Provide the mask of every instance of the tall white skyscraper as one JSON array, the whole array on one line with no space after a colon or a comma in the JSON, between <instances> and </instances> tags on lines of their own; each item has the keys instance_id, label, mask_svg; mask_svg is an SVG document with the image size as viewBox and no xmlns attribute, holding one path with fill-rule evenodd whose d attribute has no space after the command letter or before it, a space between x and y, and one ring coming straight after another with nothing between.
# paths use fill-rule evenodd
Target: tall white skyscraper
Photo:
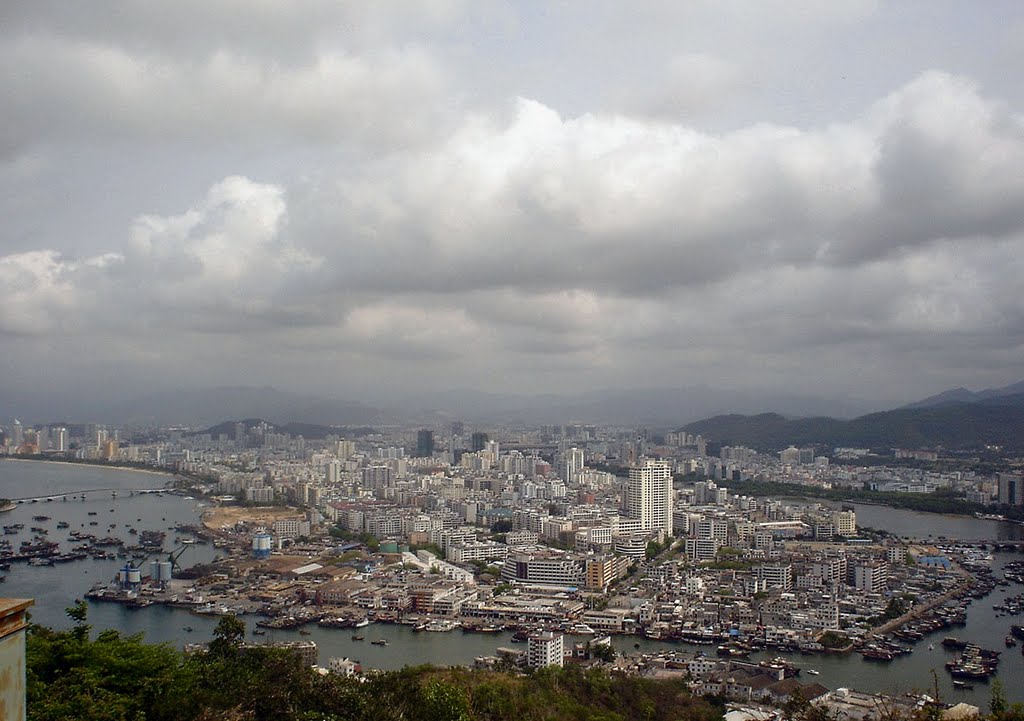
<instances>
[{"instance_id":1,"label":"tall white skyscraper","mask_svg":"<svg viewBox=\"0 0 1024 721\"><path fill-rule=\"evenodd\" d=\"M662 530L668 535L673 534L673 503L672 470L670 464L664 461L647 460L643 465L629 469L626 505L629 517L640 520L643 531Z\"/></svg>"},{"instance_id":2,"label":"tall white skyscraper","mask_svg":"<svg viewBox=\"0 0 1024 721\"><path fill-rule=\"evenodd\" d=\"M585 456L584 450L576 447L573 447L566 450L562 456L561 473L563 480L568 483L573 481L576 473L584 468Z\"/></svg>"},{"instance_id":3,"label":"tall white skyscraper","mask_svg":"<svg viewBox=\"0 0 1024 721\"><path fill-rule=\"evenodd\" d=\"M339 459L343 461L347 460L356 454L356 445L353 441L342 439L336 443L336 454Z\"/></svg>"}]
</instances>

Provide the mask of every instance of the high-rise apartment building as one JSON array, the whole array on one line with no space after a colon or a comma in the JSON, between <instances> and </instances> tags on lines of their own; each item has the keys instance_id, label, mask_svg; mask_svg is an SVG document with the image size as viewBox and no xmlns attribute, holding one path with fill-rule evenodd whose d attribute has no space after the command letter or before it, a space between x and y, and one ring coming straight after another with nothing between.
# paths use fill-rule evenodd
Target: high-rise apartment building
<instances>
[{"instance_id":1,"label":"high-rise apartment building","mask_svg":"<svg viewBox=\"0 0 1024 721\"><path fill-rule=\"evenodd\" d=\"M573 447L566 450L562 456L561 471L561 476L564 481L569 482L573 481L577 472L583 469L584 465L584 450L576 447Z\"/></svg>"},{"instance_id":2,"label":"high-rise apartment building","mask_svg":"<svg viewBox=\"0 0 1024 721\"><path fill-rule=\"evenodd\" d=\"M341 439L336 442L336 455L339 460L343 461L347 460L356 454L356 445L353 441Z\"/></svg>"},{"instance_id":3,"label":"high-rise apartment building","mask_svg":"<svg viewBox=\"0 0 1024 721\"><path fill-rule=\"evenodd\" d=\"M435 447L434 444L434 434L432 430L426 429L418 430L417 437L417 446L416 457L429 457L433 456Z\"/></svg>"},{"instance_id":4,"label":"high-rise apartment building","mask_svg":"<svg viewBox=\"0 0 1024 721\"><path fill-rule=\"evenodd\" d=\"M630 517L641 521L642 531L662 530L669 536L673 531L673 522L672 503L673 499L672 472L670 464L664 461L647 460L643 465L630 469L627 490L627 512Z\"/></svg>"},{"instance_id":5,"label":"high-rise apartment building","mask_svg":"<svg viewBox=\"0 0 1024 721\"><path fill-rule=\"evenodd\" d=\"M1024 505L1024 475L1011 473L998 473L998 500L1000 504L1015 506Z\"/></svg>"},{"instance_id":6,"label":"high-rise apartment building","mask_svg":"<svg viewBox=\"0 0 1024 721\"><path fill-rule=\"evenodd\" d=\"M483 432L474 432L471 436L471 451L475 453L485 450L489 437L487 433Z\"/></svg>"},{"instance_id":7,"label":"high-rise apartment building","mask_svg":"<svg viewBox=\"0 0 1024 721\"><path fill-rule=\"evenodd\" d=\"M340 483L341 477L341 461L333 459L325 465L327 483L332 484L336 484Z\"/></svg>"}]
</instances>

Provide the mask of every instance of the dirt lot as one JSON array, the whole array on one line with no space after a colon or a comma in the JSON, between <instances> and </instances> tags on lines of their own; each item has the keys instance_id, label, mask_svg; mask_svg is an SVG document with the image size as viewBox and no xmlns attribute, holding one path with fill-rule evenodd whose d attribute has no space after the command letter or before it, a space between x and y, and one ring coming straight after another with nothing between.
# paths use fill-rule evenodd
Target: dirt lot
<instances>
[{"instance_id":1,"label":"dirt lot","mask_svg":"<svg viewBox=\"0 0 1024 721\"><path fill-rule=\"evenodd\" d=\"M226 526L230 526L240 521L255 525L269 526L276 520L288 518L300 518L304 515L294 508L249 508L234 506L223 506L206 510L203 514L203 525L212 530L219 530Z\"/></svg>"}]
</instances>

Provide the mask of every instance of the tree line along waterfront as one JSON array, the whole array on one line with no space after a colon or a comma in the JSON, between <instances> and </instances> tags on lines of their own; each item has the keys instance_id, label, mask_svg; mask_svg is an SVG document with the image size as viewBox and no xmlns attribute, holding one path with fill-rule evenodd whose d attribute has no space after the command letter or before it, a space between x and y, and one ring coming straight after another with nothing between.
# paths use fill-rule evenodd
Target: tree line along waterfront
<instances>
[{"instance_id":1,"label":"tree line along waterfront","mask_svg":"<svg viewBox=\"0 0 1024 721\"><path fill-rule=\"evenodd\" d=\"M907 510L931 513L970 515L977 513L992 513L993 507L968 501L959 492L949 489L938 489L931 493L904 493L879 491L863 488L825 488L817 486L770 481L735 480L728 482L729 489L736 493L753 496L764 496L809 498L840 502L866 503ZM998 506L998 511L1007 518L1024 520L1024 508L1014 508L1007 506Z\"/></svg>"}]
</instances>

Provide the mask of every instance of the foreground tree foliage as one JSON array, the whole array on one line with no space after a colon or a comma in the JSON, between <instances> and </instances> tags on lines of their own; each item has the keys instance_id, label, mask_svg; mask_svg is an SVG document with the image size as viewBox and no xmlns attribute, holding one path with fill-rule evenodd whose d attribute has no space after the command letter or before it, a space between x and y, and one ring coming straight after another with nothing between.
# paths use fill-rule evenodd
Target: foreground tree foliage
<instances>
[{"instance_id":1,"label":"foreground tree foliage","mask_svg":"<svg viewBox=\"0 0 1024 721\"><path fill-rule=\"evenodd\" d=\"M287 650L244 646L245 625L235 617L222 618L206 653L184 655L167 645L145 644L140 635L126 636L107 630L92 639L83 602L67 611L76 624L72 629L58 632L32 625L27 638L27 681L29 721L349 721L710 721L722 718L723 706L715 701L691 696L682 680L652 680L571 665L563 669L549 668L522 675L457 668L411 667L358 679L314 673ZM833 721L835 715L795 697L782 709L784 718L794 721ZM1008 704L996 680L987 718L996 721L1024 721L1024 707ZM909 718L893 713L893 721L928 721L939 716L938 709L928 708Z\"/></svg>"},{"instance_id":2,"label":"foreground tree foliage","mask_svg":"<svg viewBox=\"0 0 1024 721\"><path fill-rule=\"evenodd\" d=\"M28 716L31 721L340 721L502 721L597 719L610 721L709 720L721 718L721 708L689 694L682 681L654 681L573 666L563 669L547 669L524 675L423 666L372 675L364 680L320 675L301 665L296 655L282 649L243 646L245 625L233 616L221 619L207 653L184 655L169 646L146 644L140 635L128 636L106 630L93 639L85 617L85 603L67 610L76 626L60 632L32 625L27 636L27 676Z\"/></svg>"}]
</instances>

